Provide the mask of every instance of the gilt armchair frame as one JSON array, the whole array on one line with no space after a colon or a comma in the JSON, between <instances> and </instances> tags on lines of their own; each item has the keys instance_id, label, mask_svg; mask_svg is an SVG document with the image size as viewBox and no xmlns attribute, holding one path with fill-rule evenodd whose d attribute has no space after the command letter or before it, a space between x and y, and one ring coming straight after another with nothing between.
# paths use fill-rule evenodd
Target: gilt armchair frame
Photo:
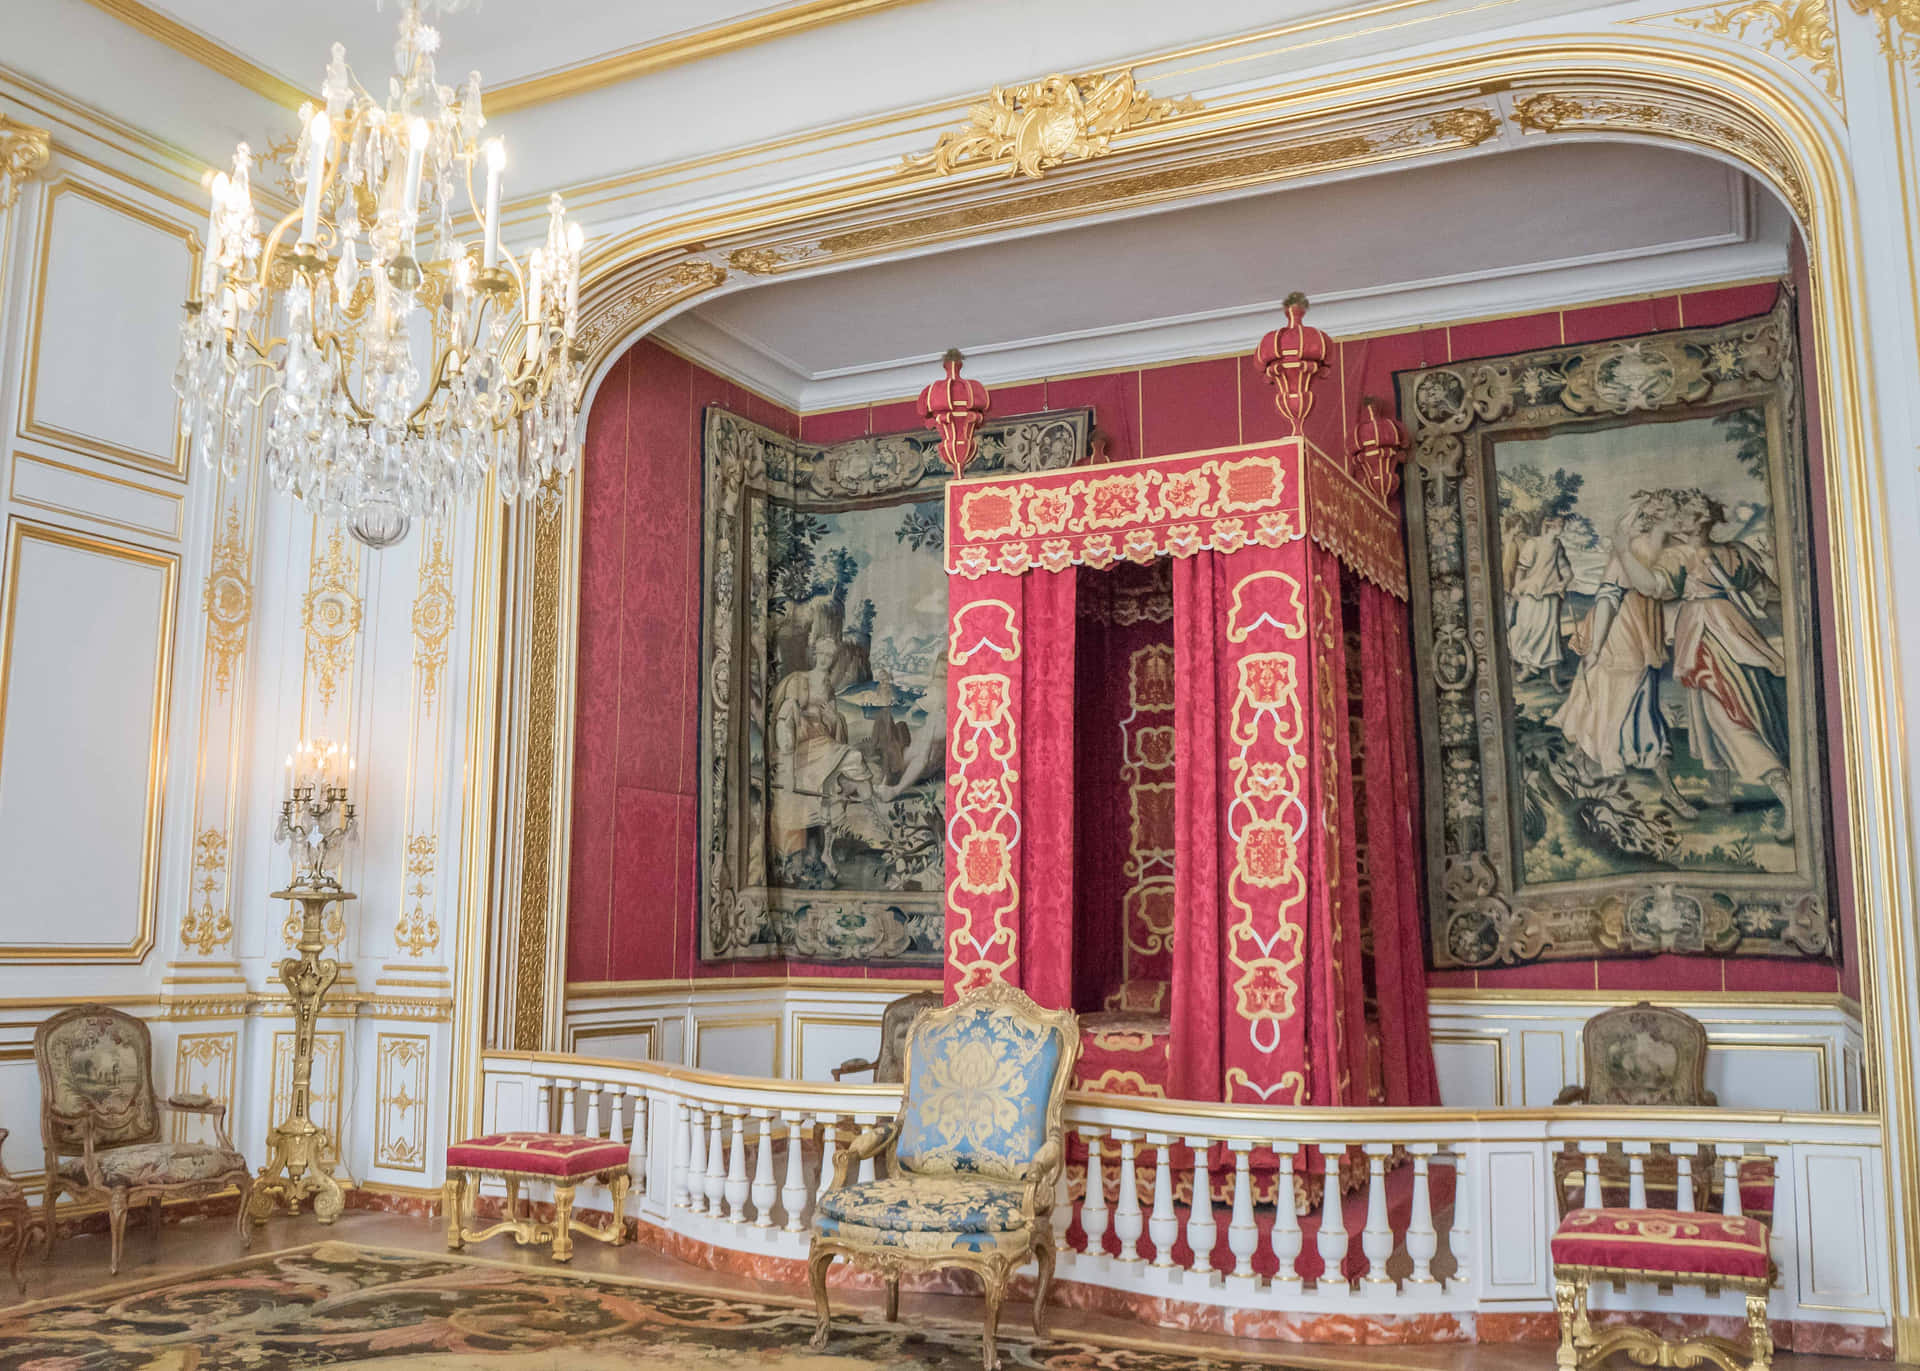
<instances>
[{"instance_id":1,"label":"gilt armchair frame","mask_svg":"<svg viewBox=\"0 0 1920 1371\"><path fill-rule=\"evenodd\" d=\"M98 1160L103 1153L162 1141L161 1097L154 1083L151 1033L144 1020L104 1005L85 1004L59 1012L36 1027L33 1043L42 1096L41 1129L45 1160L43 1201L46 1257L51 1260L58 1196L65 1190L79 1203L103 1203L108 1210L111 1239L111 1274L119 1274L128 1209L145 1203L149 1208L150 1222L157 1231L163 1199L198 1198L237 1186L236 1225L244 1245L251 1246L251 1232L245 1215L254 1177L241 1156L237 1167L193 1180L109 1185ZM141 1087L121 1110L107 1110L84 1100L78 1112L56 1110L51 1039L73 1020L97 1017L109 1018L128 1028L137 1042ZM164 1097L164 1108L210 1118L218 1147L238 1156L226 1128L227 1105L203 1094L174 1094ZM149 1125L104 1144L97 1137L117 1130L144 1110L152 1114ZM85 1180L77 1183L61 1174L61 1159L80 1156Z\"/></svg>"},{"instance_id":2,"label":"gilt armchair frame","mask_svg":"<svg viewBox=\"0 0 1920 1371\"><path fill-rule=\"evenodd\" d=\"M825 1277L834 1259L843 1257L856 1268L877 1271L885 1280L887 1321L897 1320L899 1282L903 1274L954 1267L971 1270L981 1278L986 1309L983 1331L983 1368L994 1371L1000 1366L996 1343L999 1316L1011 1273L1033 1259L1039 1264L1032 1314L1035 1335L1045 1336L1044 1313L1053 1278L1057 1250L1052 1218L1056 1186L1065 1162L1064 1100L1081 1048L1077 1017L1072 1010L1043 1010L1018 988L998 982L940 1008L923 1011L912 1022L905 1045L901 1110L893 1119L867 1128L837 1159L828 1194L846 1187L853 1169L871 1158L889 1179L908 1174L900 1165L896 1153L913 1077L913 1053L916 1040L967 1012L984 1007L1007 1014L1026 1025L1051 1029L1060 1037L1060 1050L1044 1113L1044 1136L1025 1176L1021 1213L1027 1234L1024 1248L998 1247L988 1251L953 1249L917 1251L858 1243L814 1231L807 1266L818 1319L811 1345L816 1351L827 1345L831 1316Z\"/></svg>"}]
</instances>

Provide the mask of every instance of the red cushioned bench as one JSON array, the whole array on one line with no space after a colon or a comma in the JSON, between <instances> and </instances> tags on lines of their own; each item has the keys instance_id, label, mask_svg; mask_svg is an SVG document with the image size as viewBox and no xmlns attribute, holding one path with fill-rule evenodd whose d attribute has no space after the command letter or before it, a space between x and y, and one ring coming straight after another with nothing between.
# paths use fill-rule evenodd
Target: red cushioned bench
<instances>
[{"instance_id":1,"label":"red cushioned bench","mask_svg":"<svg viewBox=\"0 0 1920 1371\"><path fill-rule=\"evenodd\" d=\"M509 1230L520 1245L550 1241L554 1261L570 1261L574 1231L617 1247L625 1240L624 1203L630 1184L628 1144L606 1139L545 1132L505 1132L462 1141L447 1149L447 1176L443 1190L448 1248L459 1251L465 1242L483 1240ZM574 1221L572 1211L576 1186L590 1180L610 1186L614 1223L605 1231ZM503 1177L507 1190L506 1219L480 1231L466 1227L482 1177L489 1175ZM520 1211L520 1186L523 1181L547 1182L553 1186L554 1222L545 1224Z\"/></svg>"},{"instance_id":2,"label":"red cushioned bench","mask_svg":"<svg viewBox=\"0 0 1920 1371\"><path fill-rule=\"evenodd\" d=\"M1767 1297L1774 1278L1767 1225L1745 1216L1678 1210L1583 1208L1568 1212L1550 1241L1561 1339L1556 1358L1557 1371L1587 1371L1622 1349L1641 1364L1690 1366L1705 1358L1728 1371L1767 1371L1774 1350L1767 1320ZM1678 1284L1704 1287L1709 1294L1728 1287L1746 1293L1748 1345L1705 1335L1672 1342L1644 1329L1622 1325L1597 1334L1588 1319L1588 1284L1594 1280L1653 1282L1664 1290Z\"/></svg>"}]
</instances>

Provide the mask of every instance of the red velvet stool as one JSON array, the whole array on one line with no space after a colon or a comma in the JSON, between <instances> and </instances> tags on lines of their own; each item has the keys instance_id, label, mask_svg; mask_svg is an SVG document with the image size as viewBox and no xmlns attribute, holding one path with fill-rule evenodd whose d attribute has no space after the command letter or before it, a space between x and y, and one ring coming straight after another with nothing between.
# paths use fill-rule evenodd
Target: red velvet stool
<instances>
[{"instance_id":1,"label":"red velvet stool","mask_svg":"<svg viewBox=\"0 0 1920 1371\"><path fill-rule=\"evenodd\" d=\"M504 1132L468 1140L449 1146L443 1204L446 1213L448 1248L459 1251L465 1242L483 1240L509 1230L520 1245L550 1241L554 1261L570 1261L573 1231L616 1246L625 1241L624 1204L630 1184L628 1145L607 1139L541 1132ZM573 1220L572 1210L576 1185L592 1179L611 1188L614 1222L605 1232ZM466 1227L482 1176L502 1176L508 1191L504 1220L480 1231ZM520 1184L531 1179L553 1185L554 1222L538 1222L520 1210Z\"/></svg>"},{"instance_id":2,"label":"red velvet stool","mask_svg":"<svg viewBox=\"0 0 1920 1371\"><path fill-rule=\"evenodd\" d=\"M1615 1208L1579 1209L1569 1212L1550 1241L1561 1339L1555 1362L1559 1371L1586 1371L1621 1349L1642 1365L1690 1366L1705 1358L1728 1371L1767 1371L1774 1350L1767 1320L1767 1297L1774 1278L1766 1224L1743 1216L1689 1211ZM1724 1286L1745 1292L1749 1341L1746 1346L1708 1335L1671 1342L1645 1329L1623 1326L1596 1333L1589 1320L1587 1302L1589 1284L1593 1279L1652 1282L1665 1291L1679 1284L1704 1287L1710 1295Z\"/></svg>"}]
</instances>

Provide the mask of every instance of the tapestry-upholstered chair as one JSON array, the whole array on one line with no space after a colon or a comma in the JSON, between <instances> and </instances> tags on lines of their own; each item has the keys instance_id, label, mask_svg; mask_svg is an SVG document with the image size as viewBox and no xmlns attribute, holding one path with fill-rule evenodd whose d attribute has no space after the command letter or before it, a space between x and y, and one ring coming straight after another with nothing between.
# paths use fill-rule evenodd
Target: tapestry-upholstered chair
<instances>
[{"instance_id":1,"label":"tapestry-upholstered chair","mask_svg":"<svg viewBox=\"0 0 1920 1371\"><path fill-rule=\"evenodd\" d=\"M1064 1161L1063 1101L1081 1043L1075 1014L1041 1009L1016 987L997 985L966 995L953 1005L926 1011L911 1022L905 1050L903 1099L896 1119L867 1130L837 1158L832 1182L815 1209L808 1270L819 1320L811 1345L823 1349L830 1333L827 1270L836 1256L881 1273L886 1283L886 1317L897 1318L899 1279L906 1272L958 1266L979 1273L984 1286L983 1366L997 1369L996 1328L1010 1273L1032 1259L1039 1263L1032 1319L1040 1333L1056 1260L1051 1215L1056 1181ZM879 1179L850 1184L849 1177L867 1158L879 1162Z\"/></svg>"},{"instance_id":2,"label":"tapestry-upholstered chair","mask_svg":"<svg viewBox=\"0 0 1920 1371\"><path fill-rule=\"evenodd\" d=\"M898 1084L904 1080L903 1061L907 1033L915 1019L924 1011L941 1007L944 997L940 991L923 991L902 996L889 1003L883 1012L880 1031L881 1043L878 1055L873 1059L851 1059L832 1069L832 1078L837 1082L845 1076L871 1071L875 1083Z\"/></svg>"},{"instance_id":3,"label":"tapestry-upholstered chair","mask_svg":"<svg viewBox=\"0 0 1920 1371\"><path fill-rule=\"evenodd\" d=\"M1603 1011L1588 1021L1583 1030L1585 1084L1563 1089L1554 1103L1675 1107L1718 1106L1717 1096L1704 1085L1708 1040L1704 1025L1685 1013L1644 1001Z\"/></svg>"},{"instance_id":4,"label":"tapestry-upholstered chair","mask_svg":"<svg viewBox=\"0 0 1920 1371\"><path fill-rule=\"evenodd\" d=\"M36 1235L47 1242L47 1233L41 1221L33 1216L23 1188L10 1174L0 1159L0 1241L6 1244L10 1273L22 1295L26 1288L21 1272L21 1262L27 1248ZM0 1127L0 1149L3 1145L10 1131Z\"/></svg>"},{"instance_id":5,"label":"tapestry-upholstered chair","mask_svg":"<svg viewBox=\"0 0 1920 1371\"><path fill-rule=\"evenodd\" d=\"M161 1102L154 1087L151 1037L144 1021L102 1005L83 1005L57 1014L36 1028L33 1047L42 1091L41 1127L45 1154L44 1212L50 1258L57 1197L64 1191L80 1202L105 1202L109 1213L112 1273L119 1271L128 1209L145 1201L156 1226L162 1199L202 1197L230 1186L238 1187L237 1227L244 1244L251 1245L246 1213L253 1178L244 1157L232 1147L225 1124L226 1106L203 1095L171 1095L165 1107L211 1118L216 1143L162 1140Z\"/></svg>"}]
</instances>

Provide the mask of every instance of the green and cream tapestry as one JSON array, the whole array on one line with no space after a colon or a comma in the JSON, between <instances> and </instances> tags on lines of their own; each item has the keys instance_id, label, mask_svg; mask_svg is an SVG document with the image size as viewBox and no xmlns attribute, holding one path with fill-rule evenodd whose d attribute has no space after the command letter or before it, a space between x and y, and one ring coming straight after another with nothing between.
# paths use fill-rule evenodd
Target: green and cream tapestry
<instances>
[{"instance_id":1,"label":"green and cream tapestry","mask_svg":"<svg viewBox=\"0 0 1920 1371\"><path fill-rule=\"evenodd\" d=\"M702 956L707 959L792 958L902 966L941 964L943 921L946 584L942 559L942 500L948 473L932 431L869 436L829 446L802 444L715 407L704 415L705 502L702 727ZM1046 470L1070 465L1088 452L1091 410L1033 414L982 427L969 473Z\"/></svg>"},{"instance_id":2,"label":"green and cream tapestry","mask_svg":"<svg viewBox=\"0 0 1920 1371\"><path fill-rule=\"evenodd\" d=\"M1425 760L1433 961L1437 967L1488 967L1536 960L1677 953L1836 959L1806 465L1791 295L1784 287L1774 311L1755 319L1425 369L1400 375L1401 408L1416 441L1407 497Z\"/></svg>"}]
</instances>

